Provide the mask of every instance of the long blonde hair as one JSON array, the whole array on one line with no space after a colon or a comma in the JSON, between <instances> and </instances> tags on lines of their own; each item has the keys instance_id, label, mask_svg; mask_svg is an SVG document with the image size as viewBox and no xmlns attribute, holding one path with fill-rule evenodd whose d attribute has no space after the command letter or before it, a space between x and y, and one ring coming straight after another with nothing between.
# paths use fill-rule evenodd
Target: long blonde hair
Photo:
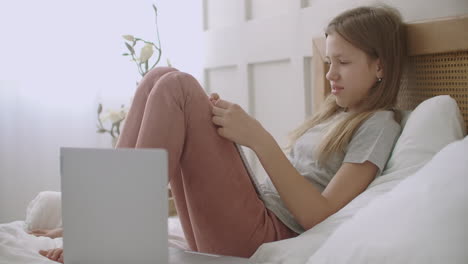
<instances>
[{"instance_id":1,"label":"long blonde hair","mask_svg":"<svg viewBox=\"0 0 468 264\"><path fill-rule=\"evenodd\" d=\"M406 61L405 32L400 13L395 9L388 6L367 6L356 8L343 12L332 20L328 25L325 31L326 36L332 33L338 34L351 44L365 52L370 59L379 59L383 67L383 79L374 86L363 101L359 112L350 113L346 118L339 120L328 128L316 150L319 162L323 163L329 158L331 154L345 151L355 132L361 125L365 121L374 113L381 110L394 110L405 69ZM335 96L330 94L325 100L317 113L289 134L289 143L285 150L290 150L299 137L312 127L329 119L338 113L345 110L336 103ZM394 118L398 123L401 119L398 111L394 111Z\"/></svg>"}]
</instances>

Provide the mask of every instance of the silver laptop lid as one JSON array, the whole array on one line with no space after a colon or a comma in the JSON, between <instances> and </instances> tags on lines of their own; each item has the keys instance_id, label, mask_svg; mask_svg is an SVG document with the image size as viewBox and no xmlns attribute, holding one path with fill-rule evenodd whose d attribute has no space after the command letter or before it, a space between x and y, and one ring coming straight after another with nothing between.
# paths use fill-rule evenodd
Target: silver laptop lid
<instances>
[{"instance_id":1,"label":"silver laptop lid","mask_svg":"<svg viewBox=\"0 0 468 264\"><path fill-rule=\"evenodd\" d=\"M63 216L65 264L114 263L167 263L168 259L167 203L167 154L165 150L159 149L105 149L61 148L61 165L62 211Z\"/></svg>"}]
</instances>

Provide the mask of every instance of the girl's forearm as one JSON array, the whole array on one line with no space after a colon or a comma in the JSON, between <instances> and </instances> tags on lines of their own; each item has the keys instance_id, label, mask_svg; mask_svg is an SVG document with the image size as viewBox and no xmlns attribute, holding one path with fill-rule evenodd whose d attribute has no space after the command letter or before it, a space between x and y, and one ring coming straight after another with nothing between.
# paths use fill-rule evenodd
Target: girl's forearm
<instances>
[{"instance_id":1,"label":"girl's forearm","mask_svg":"<svg viewBox=\"0 0 468 264\"><path fill-rule=\"evenodd\" d=\"M285 155L272 136L266 132L262 139L255 144L252 149L255 151L260 161L281 197L286 206L294 216L298 222L305 230L309 229L325 219L333 212L327 200L310 182L297 172Z\"/></svg>"}]
</instances>

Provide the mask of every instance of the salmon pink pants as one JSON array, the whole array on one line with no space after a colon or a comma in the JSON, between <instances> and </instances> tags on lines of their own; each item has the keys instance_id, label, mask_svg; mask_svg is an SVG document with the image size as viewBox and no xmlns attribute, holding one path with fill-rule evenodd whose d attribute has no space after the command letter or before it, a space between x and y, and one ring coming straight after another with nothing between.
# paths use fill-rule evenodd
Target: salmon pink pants
<instances>
[{"instance_id":1,"label":"salmon pink pants","mask_svg":"<svg viewBox=\"0 0 468 264\"><path fill-rule=\"evenodd\" d=\"M169 166L169 181L184 234L191 249L200 252L234 256L250 257L262 243L270 242L290 238L298 235L280 221L272 212L267 209L257 193L238 152L233 142L219 136L215 126L212 122L211 104L207 95L194 77L172 68L158 67L146 74L138 87L135 95L117 146L119 148L162 148L168 150Z\"/></svg>"}]
</instances>

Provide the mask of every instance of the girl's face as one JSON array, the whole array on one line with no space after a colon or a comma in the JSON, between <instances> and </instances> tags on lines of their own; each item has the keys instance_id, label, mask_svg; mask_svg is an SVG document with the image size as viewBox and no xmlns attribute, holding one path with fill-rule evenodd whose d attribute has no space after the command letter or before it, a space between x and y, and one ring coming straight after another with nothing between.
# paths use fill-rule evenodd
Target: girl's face
<instances>
[{"instance_id":1,"label":"girl's face","mask_svg":"<svg viewBox=\"0 0 468 264\"><path fill-rule=\"evenodd\" d=\"M363 100L370 90L375 84L379 78L383 78L383 71L380 65L379 59L372 59L365 53L361 50L357 48L336 33L328 35L326 39L326 60L331 65L326 77L331 83L331 91L336 97L337 104L341 107L348 108L348 111L354 111L358 110Z\"/></svg>"}]
</instances>

